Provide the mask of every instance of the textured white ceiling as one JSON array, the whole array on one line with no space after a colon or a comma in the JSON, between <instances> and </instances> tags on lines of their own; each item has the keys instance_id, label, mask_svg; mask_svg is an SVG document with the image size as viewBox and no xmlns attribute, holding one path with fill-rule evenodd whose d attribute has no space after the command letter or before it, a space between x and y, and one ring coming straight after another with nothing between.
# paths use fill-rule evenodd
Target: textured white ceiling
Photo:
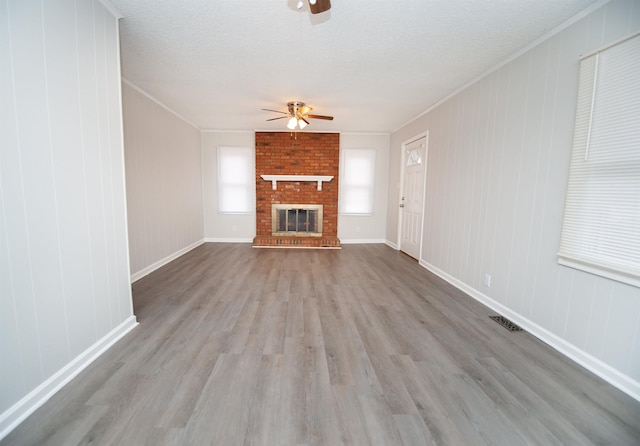
<instances>
[{"instance_id":1,"label":"textured white ceiling","mask_svg":"<svg viewBox=\"0 0 640 446\"><path fill-rule=\"evenodd\" d=\"M301 12L295 8L296 0L110 0L124 16L120 23L123 77L202 129L239 130L286 130L286 120L265 122L278 114L261 111L263 107L285 111L289 100L300 100L315 108L312 113L336 116L334 121L312 120L307 131L393 132L440 100L596 2L590 0L332 0L332 9L324 14L310 15L307 5Z\"/></svg>"}]
</instances>

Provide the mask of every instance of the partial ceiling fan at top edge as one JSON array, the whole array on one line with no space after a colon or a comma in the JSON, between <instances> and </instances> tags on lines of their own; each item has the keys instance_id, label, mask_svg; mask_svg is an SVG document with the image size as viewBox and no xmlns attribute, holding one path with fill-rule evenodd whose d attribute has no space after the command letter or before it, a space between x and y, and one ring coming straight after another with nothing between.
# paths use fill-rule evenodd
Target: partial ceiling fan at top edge
<instances>
[{"instance_id":1,"label":"partial ceiling fan at top edge","mask_svg":"<svg viewBox=\"0 0 640 446\"><path fill-rule=\"evenodd\" d=\"M330 0L315 0L312 4L312 0L309 1L310 10L311 14L318 14L327 11L331 8L331 4Z\"/></svg>"}]
</instances>

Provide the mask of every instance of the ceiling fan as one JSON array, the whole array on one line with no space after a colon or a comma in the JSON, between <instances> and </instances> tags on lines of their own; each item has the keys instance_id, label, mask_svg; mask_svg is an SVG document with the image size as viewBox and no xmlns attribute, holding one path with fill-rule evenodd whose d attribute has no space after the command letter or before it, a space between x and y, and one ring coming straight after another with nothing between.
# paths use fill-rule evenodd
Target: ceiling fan
<instances>
[{"instance_id":1,"label":"ceiling fan","mask_svg":"<svg viewBox=\"0 0 640 446\"><path fill-rule=\"evenodd\" d=\"M309 4L310 10L312 14L318 14L326 11L331 8L331 4L330 0L309 0ZM296 7L299 10L303 8L304 4L302 0L298 0Z\"/></svg>"},{"instance_id":2,"label":"ceiling fan","mask_svg":"<svg viewBox=\"0 0 640 446\"><path fill-rule=\"evenodd\" d=\"M280 110L264 109L261 110L274 112L283 114L283 116L267 119L269 121L288 118L288 122L287 127L293 131L297 126L301 130L305 128L309 123L308 119L313 119L334 120L333 116L309 114L313 107L307 106L304 102L296 101L291 101L287 103L288 108L288 112L278 111Z\"/></svg>"}]
</instances>

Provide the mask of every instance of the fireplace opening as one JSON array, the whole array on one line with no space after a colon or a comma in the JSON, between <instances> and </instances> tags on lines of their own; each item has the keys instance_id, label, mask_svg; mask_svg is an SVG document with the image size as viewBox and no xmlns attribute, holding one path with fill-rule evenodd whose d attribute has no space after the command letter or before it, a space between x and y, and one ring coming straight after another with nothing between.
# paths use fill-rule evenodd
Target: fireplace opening
<instances>
[{"instance_id":1,"label":"fireplace opening","mask_svg":"<svg viewBox=\"0 0 640 446\"><path fill-rule=\"evenodd\" d=\"M322 236L322 217L323 219L322 205L279 204L272 204L272 235L299 236Z\"/></svg>"}]
</instances>

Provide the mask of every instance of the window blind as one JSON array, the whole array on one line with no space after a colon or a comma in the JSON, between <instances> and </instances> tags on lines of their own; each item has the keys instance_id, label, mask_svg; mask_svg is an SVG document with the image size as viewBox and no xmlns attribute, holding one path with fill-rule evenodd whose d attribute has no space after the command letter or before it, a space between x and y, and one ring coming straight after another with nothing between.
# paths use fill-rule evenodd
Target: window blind
<instances>
[{"instance_id":1,"label":"window blind","mask_svg":"<svg viewBox=\"0 0 640 446\"><path fill-rule=\"evenodd\" d=\"M617 44L583 58L580 63L579 84L573 144L560 248L558 254L559 263L624 282L636 286L640 286L640 74L640 35L636 35Z\"/></svg>"},{"instance_id":2,"label":"window blind","mask_svg":"<svg viewBox=\"0 0 640 446\"><path fill-rule=\"evenodd\" d=\"M254 166L254 159L253 150L248 147L218 147L218 212L228 214L239 214L252 213L255 207L253 196L255 188Z\"/></svg>"},{"instance_id":3,"label":"window blind","mask_svg":"<svg viewBox=\"0 0 640 446\"><path fill-rule=\"evenodd\" d=\"M360 214L369 215L373 213L374 199L375 167L376 149L343 149L342 155L340 209L340 214Z\"/></svg>"}]
</instances>

